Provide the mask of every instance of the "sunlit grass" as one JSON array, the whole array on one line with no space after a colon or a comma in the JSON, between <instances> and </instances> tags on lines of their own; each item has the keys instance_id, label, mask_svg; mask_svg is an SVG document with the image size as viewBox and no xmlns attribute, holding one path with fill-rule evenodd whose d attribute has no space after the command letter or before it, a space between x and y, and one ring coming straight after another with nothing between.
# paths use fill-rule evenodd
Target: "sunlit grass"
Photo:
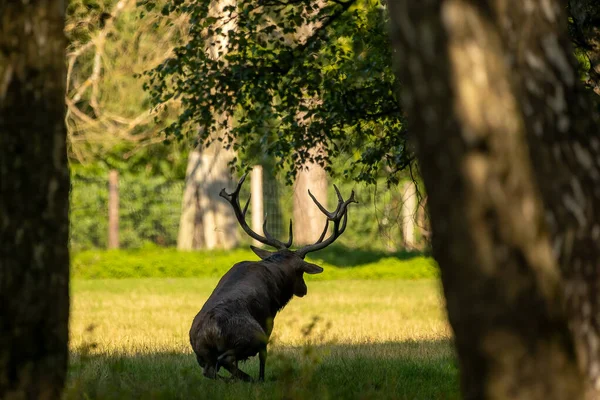
<instances>
[{"instance_id":1,"label":"sunlit grass","mask_svg":"<svg viewBox=\"0 0 600 400\"><path fill-rule=\"evenodd\" d=\"M457 397L457 372L450 343L450 332L445 318L437 281L430 280L336 281L308 281L309 294L301 299L295 297L276 319L267 367L267 383L251 384L216 382L205 379L195 361L188 340L188 331L192 320L216 284L216 279L186 279L150 278L140 279L74 281L71 327L72 362L68 397L117 398L304 398L452 398ZM252 360L241 367L253 376L257 375L257 361ZM306 329L312 322L315 326L308 334Z\"/></svg>"}]
</instances>

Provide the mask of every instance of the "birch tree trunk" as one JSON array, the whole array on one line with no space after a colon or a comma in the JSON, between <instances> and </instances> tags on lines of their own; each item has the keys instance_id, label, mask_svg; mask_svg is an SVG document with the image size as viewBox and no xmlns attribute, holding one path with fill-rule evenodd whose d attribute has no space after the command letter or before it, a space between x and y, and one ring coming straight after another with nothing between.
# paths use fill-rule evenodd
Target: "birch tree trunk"
<instances>
[{"instance_id":1,"label":"birch tree trunk","mask_svg":"<svg viewBox=\"0 0 600 400\"><path fill-rule=\"evenodd\" d=\"M251 176L251 211L252 215L251 226L252 230L258 234L264 236L263 228L264 216L265 215L264 208L263 172L263 167L259 165L255 165L252 169ZM257 247L259 247L263 244L254 238L252 244Z\"/></svg>"},{"instance_id":2,"label":"birch tree trunk","mask_svg":"<svg viewBox=\"0 0 600 400\"><path fill-rule=\"evenodd\" d=\"M313 163L307 163L304 169L298 172L294 186L293 206L294 236L294 241L297 245L313 243L318 239L324 228L326 223L326 217L316 206L308 194L308 189L312 193L323 206L327 208L327 177L326 172L320 165Z\"/></svg>"},{"instance_id":3,"label":"birch tree trunk","mask_svg":"<svg viewBox=\"0 0 600 400\"><path fill-rule=\"evenodd\" d=\"M239 236L235 217L229 206L218 195L222 188L231 186L232 181L228 164L235 156L233 149L226 149L219 141L213 140L212 144L207 148L203 144L190 153L186 174L186 184L182 206L182 211L178 236L178 249L183 250L208 249L231 249L239 244ZM207 47L206 51L210 53L214 59L221 58L227 50L227 36L220 36L216 45ZM213 134L211 139L224 136L230 123L228 116L218 116L219 131ZM212 11L215 15L221 15L225 7L235 4L235 0L218 0L213 2ZM224 32L236 28L233 19L222 27ZM225 129L221 123L227 121Z\"/></svg>"},{"instance_id":4,"label":"birch tree trunk","mask_svg":"<svg viewBox=\"0 0 600 400\"><path fill-rule=\"evenodd\" d=\"M417 209L417 200L416 187L413 181L409 179L402 187L402 201L401 210L402 228L403 244L406 249L411 250L415 249L415 225Z\"/></svg>"},{"instance_id":5,"label":"birch tree trunk","mask_svg":"<svg viewBox=\"0 0 600 400\"><path fill-rule=\"evenodd\" d=\"M40 0L35 2L5 1L0 4L0 399L59 399L65 381L68 353L69 277L68 228L69 176L66 153L65 104L65 40L63 32L66 5L64 1Z\"/></svg>"},{"instance_id":6,"label":"birch tree trunk","mask_svg":"<svg viewBox=\"0 0 600 400\"><path fill-rule=\"evenodd\" d=\"M308 194L309 188L312 193L323 206L327 208L327 174L324 168L317 163L311 162L306 162L302 169L298 170L294 186L293 209L294 231L294 238L295 244L300 245L314 243L319 237L324 228L326 222L326 218L318 209ZM295 35L295 41L302 42L311 36L316 28L315 24L308 24L299 28ZM306 98L306 105L309 109L313 104L320 102L322 99L314 98ZM310 122L304 120L305 113L300 113L297 117L298 125L304 125ZM313 148L308 151L312 156L316 155L323 148ZM323 7L323 2L319 0L315 3L317 8Z\"/></svg>"},{"instance_id":7,"label":"birch tree trunk","mask_svg":"<svg viewBox=\"0 0 600 400\"><path fill-rule=\"evenodd\" d=\"M429 198L433 252L440 265L449 318L454 331L464 396L469 399L575 399L594 396L598 357L597 323L599 242L598 211L598 167L600 146L597 123L586 97L579 91L571 58L562 3L557 1L523 2L516 0L476 1L458 0L417 2L402 0L389 3L392 22L392 39L400 78L404 83L402 99L416 135L419 159Z\"/></svg>"},{"instance_id":8,"label":"birch tree trunk","mask_svg":"<svg viewBox=\"0 0 600 400\"><path fill-rule=\"evenodd\" d=\"M239 236L237 228L237 221L228 204L220 198L218 194L222 188L231 188L234 183L229 170L228 163L233 157L233 152L219 146L215 145L208 148L196 149L190 153L186 175L186 184L184 193L178 238L178 249L183 250L210 249L229 249L235 247L239 242Z\"/></svg>"}]
</instances>

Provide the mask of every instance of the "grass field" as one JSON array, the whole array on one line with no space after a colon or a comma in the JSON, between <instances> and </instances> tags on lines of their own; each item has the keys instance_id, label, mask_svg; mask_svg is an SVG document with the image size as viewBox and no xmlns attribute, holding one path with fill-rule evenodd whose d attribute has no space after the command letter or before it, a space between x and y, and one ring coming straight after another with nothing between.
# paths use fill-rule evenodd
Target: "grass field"
<instances>
[{"instance_id":1,"label":"grass field","mask_svg":"<svg viewBox=\"0 0 600 400\"><path fill-rule=\"evenodd\" d=\"M188 331L192 320L216 284L217 278L74 279L72 293L71 345L72 355L66 398L141 399L387 399L450 399L458 397L458 373L450 341L450 332L445 319L437 280L346 280L316 281L307 277L308 295L301 299L296 298L277 316L267 364L266 383L214 382L204 378L192 355L188 340ZM251 360L240 367L253 376L257 376L258 360Z\"/></svg>"}]
</instances>

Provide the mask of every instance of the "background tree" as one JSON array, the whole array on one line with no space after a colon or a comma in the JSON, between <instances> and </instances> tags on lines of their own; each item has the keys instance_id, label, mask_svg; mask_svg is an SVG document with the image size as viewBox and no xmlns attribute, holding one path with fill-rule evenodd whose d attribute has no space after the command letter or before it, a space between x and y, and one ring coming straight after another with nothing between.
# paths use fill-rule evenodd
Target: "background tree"
<instances>
[{"instance_id":1,"label":"background tree","mask_svg":"<svg viewBox=\"0 0 600 400\"><path fill-rule=\"evenodd\" d=\"M31 3L16 1L0 3L0 117L0 239L0 397L4 399L21 399L26 398L59 399L65 380L68 355L69 277L68 228L69 177L66 152L65 105L65 2L58 0L42 0Z\"/></svg>"},{"instance_id":2,"label":"background tree","mask_svg":"<svg viewBox=\"0 0 600 400\"><path fill-rule=\"evenodd\" d=\"M294 182L293 205L294 234L295 244L308 244L313 243L319 238L327 219L314 205L314 201L307 195L309 190L322 205L327 208L328 186L327 173L324 167L324 163L320 164L309 159L305 161L297 171ZM288 45L295 43L303 43L314 34L316 27L314 22L300 26L293 35L286 35L285 39L289 41ZM317 103L323 101L315 95L305 94L301 100L305 103L306 109L314 108ZM307 112L300 110L295 119L298 125L311 124L310 118L306 118ZM319 146L308 149L309 155L313 157L326 151L323 147ZM315 11L323 6L323 2L316 2Z\"/></svg>"},{"instance_id":3,"label":"background tree","mask_svg":"<svg viewBox=\"0 0 600 400\"><path fill-rule=\"evenodd\" d=\"M374 182L383 166L390 181L397 181L401 169L411 162L411 152L406 152L400 110L394 89L396 81L391 69L391 55L381 3L373 0L315 1L304 0L291 2L242 0L225 8L221 15L210 15L210 2L168 2L161 12L172 18L187 14L194 22L190 27L189 42L175 49L174 56L147 73L149 93L157 106L177 97L184 111L165 131L167 135L177 137L197 134L197 126L210 127L201 133L201 140L208 138L219 126L214 116L214 110L234 117L232 128L226 135L225 142L250 157L258 152L277 157L276 167L286 171L289 179L295 174L295 168L309 160L325 167L331 173L335 172L330 161L343 153L350 162L345 168L345 174L367 182ZM225 44L223 61L212 58L202 49L217 44L219 36ZM234 20L239 28L233 30L222 27ZM146 8L156 7L155 1L145 1Z\"/></svg>"},{"instance_id":4,"label":"background tree","mask_svg":"<svg viewBox=\"0 0 600 400\"><path fill-rule=\"evenodd\" d=\"M142 90L142 82L135 76L148 68L159 64L172 54L172 49L184 41L188 18L184 16L168 21L160 21L150 15L141 19L135 0L73 0L68 3L66 31L68 41L67 56L68 69L67 76L67 119L70 158L78 164L90 164L99 160L110 163L112 158L123 158L136 165L134 154L159 144L163 147L164 136L159 134L164 125L156 124L152 115L149 97ZM161 117L169 122L169 109L177 113L177 102L168 102L163 105ZM169 152L178 154L181 150L171 147ZM119 168L113 160L111 167Z\"/></svg>"},{"instance_id":5,"label":"background tree","mask_svg":"<svg viewBox=\"0 0 600 400\"><path fill-rule=\"evenodd\" d=\"M450 319L455 329L466 397L506 396L570 398L582 392L582 376L587 376L585 389L592 398L600 382L597 311L597 244L593 241L600 231L596 226L597 126L592 102L578 87L563 7L556 0L530 6L517 1L483 2L462 1L394 3L395 48L404 84L400 85L390 72L391 51L384 30L387 14L379 2L348 1L240 2L219 18L206 18L206 5L190 2L171 3L163 13L188 13L199 25L190 35L190 44L175 50L175 57L149 73L155 105L180 95L187 110L166 132L179 137L201 120L205 126L215 125L205 110L217 106L237 118L229 141L244 149L262 149L284 161L290 176L307 158L325 164L328 158L350 153L354 161L346 173L367 182L384 166L393 180L399 170L413 164L394 88L399 86L421 151L423 173L428 189L436 255L442 266ZM569 7L581 67L589 86L594 88L598 5L586 0L571 0ZM201 31L212 28L218 34L229 35L228 67L207 60L193 50L206 40ZM289 43L285 35L293 35L303 26L315 23L316 30L306 41ZM244 29L235 32L219 30L220 23L235 18ZM311 157L306 149L322 144L328 155ZM302 125L293 121L298 112L305 112L310 124ZM307 106L306 98L314 95L323 101ZM448 210L450 193L458 206ZM216 97L209 89L214 86L222 89Z\"/></svg>"},{"instance_id":6,"label":"background tree","mask_svg":"<svg viewBox=\"0 0 600 400\"><path fill-rule=\"evenodd\" d=\"M189 153L184 193L182 203L182 210L178 233L177 246L180 250L213 249L217 248L226 249L232 248L239 244L239 238L235 217L225 202L221 201L217 194L224 187L229 187L232 182L229 163L233 157L233 151L216 144L206 148L200 145Z\"/></svg>"},{"instance_id":7,"label":"background tree","mask_svg":"<svg viewBox=\"0 0 600 400\"><path fill-rule=\"evenodd\" d=\"M326 218L323 214L316 206L308 194L308 189L324 207L327 207L328 182L326 172L324 168L316 163L307 160L302 167L298 170L294 184L293 197L294 245L314 243L320 237L326 222Z\"/></svg>"},{"instance_id":8,"label":"background tree","mask_svg":"<svg viewBox=\"0 0 600 400\"><path fill-rule=\"evenodd\" d=\"M598 158L600 140L593 100L578 85L562 2L550 1L530 6L519 1L481 2L459 0L444 2L392 2L390 12L393 23L392 36L401 78L407 85L402 98L415 130L423 176L428 192L435 257L440 265L449 318L453 328L460 362L463 390L466 398L550 399L598 397L598 275L599 195L595 181L600 178Z\"/></svg>"},{"instance_id":9,"label":"background tree","mask_svg":"<svg viewBox=\"0 0 600 400\"><path fill-rule=\"evenodd\" d=\"M188 250L205 248L212 249L217 248L230 249L239 244L239 236L237 230L237 220L227 205L218 195L221 189L234 183L232 179L229 164L234 159L235 153L230 147L222 145L221 139L226 136L231 124L231 117L218 110L212 110L214 119L219 127L206 138L199 138L197 147L189 154L186 175L186 185L182 205L182 212L177 245L180 250ZM211 60L222 63L228 50L227 36L222 37L217 35L210 40L214 40L214 46L204 45L203 49ZM210 10L210 16L222 15L225 9L231 7L235 2L231 0L220 0L213 3ZM223 30L234 32L237 28L235 20L231 20L222 26ZM201 125L201 132L207 129Z\"/></svg>"}]
</instances>

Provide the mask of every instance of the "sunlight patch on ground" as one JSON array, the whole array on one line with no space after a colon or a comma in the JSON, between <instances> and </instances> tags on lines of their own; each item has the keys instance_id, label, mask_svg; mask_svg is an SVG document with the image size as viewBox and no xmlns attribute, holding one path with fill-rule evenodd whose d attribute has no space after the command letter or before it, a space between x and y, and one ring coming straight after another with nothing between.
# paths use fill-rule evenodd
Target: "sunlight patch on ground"
<instances>
[{"instance_id":1,"label":"sunlight patch on ground","mask_svg":"<svg viewBox=\"0 0 600 400\"><path fill-rule=\"evenodd\" d=\"M308 295L301 299L295 298L277 317L268 356L265 382L252 384L209 380L203 377L188 342L188 331L194 317L218 281L210 278L147 278L114 280L74 280L72 293L71 352L69 375L64 400L87 398L94 399L126 399L137 398L168 399L304 399L459 399L458 372L437 281L429 280L366 281L308 281ZM258 361L256 356L239 366L253 377L258 376Z\"/></svg>"},{"instance_id":2,"label":"sunlight patch on ground","mask_svg":"<svg viewBox=\"0 0 600 400\"><path fill-rule=\"evenodd\" d=\"M315 344L330 343L351 344L435 340L449 339L451 334L444 315L443 304L436 281L421 280L417 281L344 281L310 282L308 295L303 298L294 298L276 318L272 341L277 346L301 346L308 340ZM74 281L71 327L71 349L77 349L86 344L96 343L95 351L141 352L162 351L191 352L188 340L188 332L192 321L217 282L213 279L158 279L136 279L81 281ZM309 338L305 337L303 330L315 317L319 318Z\"/></svg>"}]
</instances>

